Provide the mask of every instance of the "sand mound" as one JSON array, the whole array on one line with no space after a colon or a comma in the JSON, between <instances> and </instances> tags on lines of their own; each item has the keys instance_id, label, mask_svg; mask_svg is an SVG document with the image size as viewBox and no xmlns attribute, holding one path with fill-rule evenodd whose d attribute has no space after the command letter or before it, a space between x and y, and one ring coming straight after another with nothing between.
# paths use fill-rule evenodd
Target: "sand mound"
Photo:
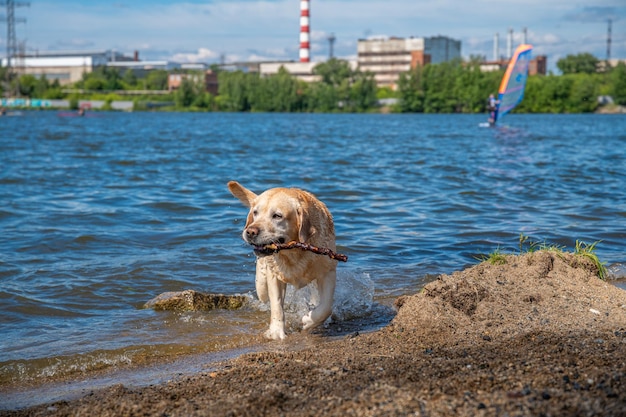
<instances>
[{"instance_id":1,"label":"sand mound","mask_svg":"<svg viewBox=\"0 0 626 417\"><path fill-rule=\"evenodd\" d=\"M509 339L526 333L539 331L566 334L605 331L622 332L626 323L626 302L625 293L606 282L598 279L596 266L587 258L571 254L547 251L542 251L519 256L506 256L504 264L494 265L485 262L461 272L442 276L425 287L421 293L399 299L396 303L400 308L392 327L419 331L423 337L450 347L450 341L460 344L472 341Z\"/></svg>"},{"instance_id":2,"label":"sand mound","mask_svg":"<svg viewBox=\"0 0 626 417\"><path fill-rule=\"evenodd\" d=\"M481 264L461 272L442 276L418 293L398 300L399 313L389 326L375 333L351 335L340 341L323 343L294 352L292 346L312 338L305 335L290 335L285 343L268 343L268 352L248 354L224 364L219 370L177 380L161 385L142 388L113 387L72 402L62 402L21 411L14 415L207 416L257 416L274 415L307 416L520 416L534 415L557 416L626 416L626 292L599 279L594 265L581 256L551 252L539 252L518 256L508 256L502 265Z\"/></svg>"}]
</instances>

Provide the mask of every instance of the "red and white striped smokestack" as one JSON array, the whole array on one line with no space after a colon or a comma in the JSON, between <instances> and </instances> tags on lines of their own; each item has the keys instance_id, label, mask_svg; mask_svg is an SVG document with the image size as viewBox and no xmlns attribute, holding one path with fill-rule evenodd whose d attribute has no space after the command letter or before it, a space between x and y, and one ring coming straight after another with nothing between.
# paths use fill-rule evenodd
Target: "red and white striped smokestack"
<instances>
[{"instance_id":1,"label":"red and white striped smokestack","mask_svg":"<svg viewBox=\"0 0 626 417\"><path fill-rule=\"evenodd\" d=\"M309 0L301 0L300 3L300 48L299 52L300 62L310 62L310 4Z\"/></svg>"}]
</instances>

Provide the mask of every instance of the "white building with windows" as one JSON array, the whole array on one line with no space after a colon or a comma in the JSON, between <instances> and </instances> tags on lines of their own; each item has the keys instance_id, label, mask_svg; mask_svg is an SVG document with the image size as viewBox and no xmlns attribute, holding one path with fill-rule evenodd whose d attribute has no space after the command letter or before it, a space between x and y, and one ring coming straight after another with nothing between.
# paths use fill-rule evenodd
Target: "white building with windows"
<instances>
[{"instance_id":1,"label":"white building with windows","mask_svg":"<svg viewBox=\"0 0 626 417\"><path fill-rule=\"evenodd\" d=\"M400 74L410 70L418 65L435 64L461 58L461 42L444 36L416 38L400 38L396 37L363 39L358 40L357 52L359 69L364 72L369 72L373 74L378 85L395 88Z\"/></svg>"},{"instance_id":2,"label":"white building with windows","mask_svg":"<svg viewBox=\"0 0 626 417\"><path fill-rule=\"evenodd\" d=\"M153 69L164 69L168 70L181 67L180 65L167 61L139 61L137 52L132 58L115 51L106 50L104 51L70 51L38 52L12 57L11 65L19 75L29 74L38 78L44 76L50 81L58 80L59 84L64 85L71 84L81 80L84 73L92 73L96 67L103 66L114 67L123 72L127 69L132 69L136 71L145 71ZM2 58L2 66L7 66L7 59Z\"/></svg>"}]
</instances>

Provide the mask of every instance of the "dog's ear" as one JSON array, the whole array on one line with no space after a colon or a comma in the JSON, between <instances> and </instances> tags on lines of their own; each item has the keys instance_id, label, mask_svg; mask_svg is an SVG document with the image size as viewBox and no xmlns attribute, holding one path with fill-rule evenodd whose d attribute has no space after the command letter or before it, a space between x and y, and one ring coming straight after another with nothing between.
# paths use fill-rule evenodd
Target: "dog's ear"
<instances>
[{"instance_id":1,"label":"dog's ear","mask_svg":"<svg viewBox=\"0 0 626 417\"><path fill-rule=\"evenodd\" d=\"M301 207L297 208L298 230L298 237L300 242L306 242L317 232L310 220L310 217L306 211Z\"/></svg>"},{"instance_id":2,"label":"dog's ear","mask_svg":"<svg viewBox=\"0 0 626 417\"><path fill-rule=\"evenodd\" d=\"M239 199L245 206L249 208L252 206L252 202L256 199L257 195L253 192L247 189L235 181L229 181L228 186L229 190L233 196Z\"/></svg>"}]
</instances>

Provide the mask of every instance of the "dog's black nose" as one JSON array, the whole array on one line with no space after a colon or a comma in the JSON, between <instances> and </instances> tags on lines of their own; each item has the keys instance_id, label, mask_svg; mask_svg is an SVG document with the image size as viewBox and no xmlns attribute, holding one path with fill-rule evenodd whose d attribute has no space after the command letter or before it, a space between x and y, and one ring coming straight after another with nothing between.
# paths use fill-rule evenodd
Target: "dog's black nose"
<instances>
[{"instance_id":1,"label":"dog's black nose","mask_svg":"<svg viewBox=\"0 0 626 417\"><path fill-rule=\"evenodd\" d=\"M281 237L281 238L278 239L278 240L280 244L284 244L285 243L285 239Z\"/></svg>"},{"instance_id":2,"label":"dog's black nose","mask_svg":"<svg viewBox=\"0 0 626 417\"><path fill-rule=\"evenodd\" d=\"M259 232L259 229L260 228L251 226L246 229L246 236L249 238L253 238L257 236L258 236Z\"/></svg>"}]
</instances>

